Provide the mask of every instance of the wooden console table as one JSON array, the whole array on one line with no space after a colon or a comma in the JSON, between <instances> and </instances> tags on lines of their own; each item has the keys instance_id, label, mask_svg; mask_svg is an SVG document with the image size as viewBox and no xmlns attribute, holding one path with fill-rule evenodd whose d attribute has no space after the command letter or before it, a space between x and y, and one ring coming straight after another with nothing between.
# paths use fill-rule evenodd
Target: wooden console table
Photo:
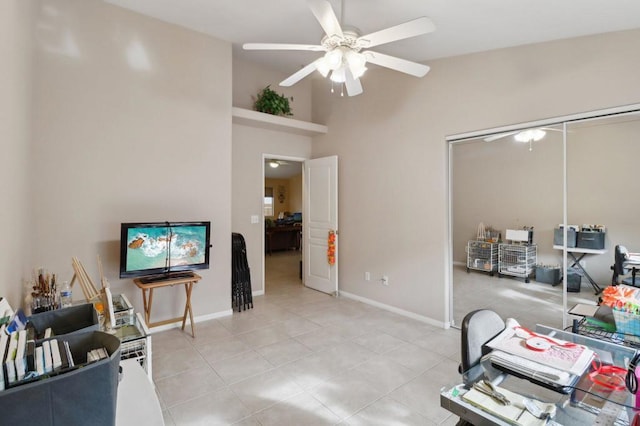
<instances>
[{"instance_id":1,"label":"wooden console table","mask_svg":"<svg viewBox=\"0 0 640 426\"><path fill-rule=\"evenodd\" d=\"M191 297L193 285L199 281L201 277L195 273L188 277L162 279L157 281L144 283L142 278L136 278L133 280L137 287L141 289L143 298L143 304L145 317L145 321L148 327L153 327L177 322L182 320L182 330L184 331L186 323L187 315L189 315L191 326L192 336L195 337L194 324L191 302ZM150 322L151 311L153 299L153 289L164 287L184 284L186 293L186 301L183 316L155 322Z\"/></svg>"}]
</instances>

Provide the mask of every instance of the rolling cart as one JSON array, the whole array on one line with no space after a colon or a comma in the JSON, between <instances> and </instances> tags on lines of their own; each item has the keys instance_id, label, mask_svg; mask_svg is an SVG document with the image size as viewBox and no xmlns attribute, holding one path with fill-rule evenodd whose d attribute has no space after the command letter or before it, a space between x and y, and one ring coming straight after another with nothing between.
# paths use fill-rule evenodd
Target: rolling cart
<instances>
[{"instance_id":1,"label":"rolling cart","mask_svg":"<svg viewBox=\"0 0 640 426\"><path fill-rule=\"evenodd\" d=\"M537 260L537 245L533 244L499 244L498 255L498 276L507 275L524 279L526 284L530 282L530 276L534 273Z\"/></svg>"},{"instance_id":2,"label":"rolling cart","mask_svg":"<svg viewBox=\"0 0 640 426\"><path fill-rule=\"evenodd\" d=\"M498 243L494 243L480 240L469 240L467 246L467 272L473 269L479 271L488 272L492 277L498 269Z\"/></svg>"}]
</instances>

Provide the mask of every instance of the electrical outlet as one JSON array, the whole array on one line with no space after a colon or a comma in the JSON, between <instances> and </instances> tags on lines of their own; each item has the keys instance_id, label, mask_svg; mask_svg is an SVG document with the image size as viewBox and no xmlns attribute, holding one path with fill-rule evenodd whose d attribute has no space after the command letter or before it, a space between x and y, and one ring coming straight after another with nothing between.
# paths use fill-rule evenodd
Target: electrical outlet
<instances>
[{"instance_id":1,"label":"electrical outlet","mask_svg":"<svg viewBox=\"0 0 640 426\"><path fill-rule=\"evenodd\" d=\"M386 275L381 278L382 285L388 286L389 285L389 281L388 276L387 277Z\"/></svg>"},{"instance_id":2,"label":"electrical outlet","mask_svg":"<svg viewBox=\"0 0 640 426\"><path fill-rule=\"evenodd\" d=\"M369 272L365 272L364 275L365 282L366 281L370 281L370 274Z\"/></svg>"}]
</instances>

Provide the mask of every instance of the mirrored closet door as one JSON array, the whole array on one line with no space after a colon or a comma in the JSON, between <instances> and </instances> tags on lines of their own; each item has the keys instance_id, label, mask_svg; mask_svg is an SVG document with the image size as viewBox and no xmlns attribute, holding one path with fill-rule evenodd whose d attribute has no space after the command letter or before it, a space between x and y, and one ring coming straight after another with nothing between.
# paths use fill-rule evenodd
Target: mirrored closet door
<instances>
[{"instance_id":1,"label":"mirrored closet door","mask_svg":"<svg viewBox=\"0 0 640 426\"><path fill-rule=\"evenodd\" d=\"M451 311L452 324L459 327L465 314L478 308L491 308L505 318L512 317L527 326L543 323L558 328L567 327L573 318L565 312L576 303L597 303L602 289L611 284L615 246L623 246L632 252L640 252L640 227L636 220L640 205L640 197L635 196L636 171L640 160L640 108L635 105L551 120L544 125L509 127L465 137L449 138L450 187ZM510 241L506 234L507 229L520 230L531 227L532 244ZM569 233L566 246L556 229L566 221L569 230L575 226L586 240L579 242ZM558 277L566 277L558 284Z\"/></svg>"},{"instance_id":2,"label":"mirrored closet door","mask_svg":"<svg viewBox=\"0 0 640 426\"><path fill-rule=\"evenodd\" d=\"M517 318L521 323L534 324L542 321L559 325L562 321L562 286L557 283L540 283L534 280L536 265L561 267L561 253L553 249L553 229L562 223L563 201L563 126L546 127L504 132L459 141L450 145L452 250L453 306L454 325L460 325L465 314L477 308L489 308L496 311L504 318L510 317ZM531 237L533 244L509 240L506 230L531 230L526 235Z\"/></svg>"}]
</instances>

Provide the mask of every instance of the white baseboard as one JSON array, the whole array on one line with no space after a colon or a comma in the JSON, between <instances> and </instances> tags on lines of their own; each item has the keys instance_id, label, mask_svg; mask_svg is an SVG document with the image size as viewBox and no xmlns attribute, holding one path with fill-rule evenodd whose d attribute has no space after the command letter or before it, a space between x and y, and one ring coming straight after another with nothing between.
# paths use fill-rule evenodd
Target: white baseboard
<instances>
[{"instance_id":1,"label":"white baseboard","mask_svg":"<svg viewBox=\"0 0 640 426\"><path fill-rule=\"evenodd\" d=\"M346 292L342 291L339 291L339 296L351 299L382 309L419 321L431 325L445 329L450 328L450 323L437 321L430 318L407 311L388 305L369 299Z\"/></svg>"},{"instance_id":2,"label":"white baseboard","mask_svg":"<svg viewBox=\"0 0 640 426\"><path fill-rule=\"evenodd\" d=\"M455 261L451 263L453 263L453 265L460 266L466 266L466 262L459 261Z\"/></svg>"},{"instance_id":3,"label":"white baseboard","mask_svg":"<svg viewBox=\"0 0 640 426\"><path fill-rule=\"evenodd\" d=\"M252 291L252 295L253 297L260 296L261 296L265 294L264 290L259 290L255 291Z\"/></svg>"},{"instance_id":4,"label":"white baseboard","mask_svg":"<svg viewBox=\"0 0 640 426\"><path fill-rule=\"evenodd\" d=\"M205 315L197 316L193 319L195 324L206 321L233 315L233 309L223 311ZM151 334L168 330L181 327L181 322L180 321L173 323L164 325L151 328L150 331ZM190 325L190 321L188 317L185 326L185 330L187 330L187 325Z\"/></svg>"}]
</instances>

